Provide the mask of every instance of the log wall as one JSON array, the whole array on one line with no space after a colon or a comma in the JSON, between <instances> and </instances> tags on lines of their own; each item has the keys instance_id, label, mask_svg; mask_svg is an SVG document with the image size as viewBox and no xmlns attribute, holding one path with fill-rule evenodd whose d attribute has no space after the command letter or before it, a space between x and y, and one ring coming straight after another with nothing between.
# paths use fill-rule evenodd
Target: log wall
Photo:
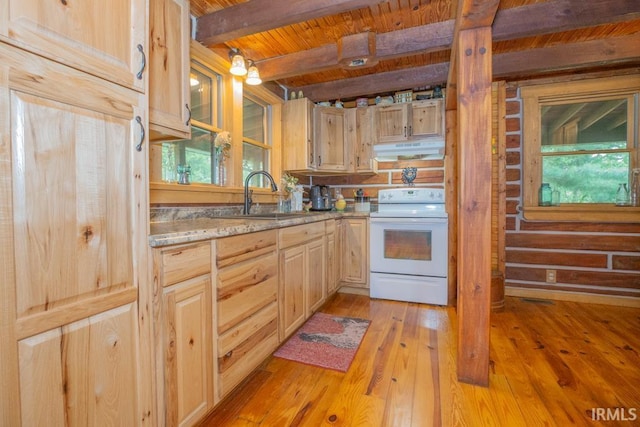
<instances>
[{"instance_id":1,"label":"log wall","mask_svg":"<svg viewBox=\"0 0 640 427\"><path fill-rule=\"evenodd\" d=\"M610 302L613 296L616 303L640 305L640 222L628 223L563 222L525 221L517 208L522 204L522 175L523 166L522 107L518 84L508 84L506 102L506 261L505 282L507 294L547 296L560 299L585 299L594 302ZM547 282L547 270L555 270L555 283Z\"/></svg>"}]
</instances>

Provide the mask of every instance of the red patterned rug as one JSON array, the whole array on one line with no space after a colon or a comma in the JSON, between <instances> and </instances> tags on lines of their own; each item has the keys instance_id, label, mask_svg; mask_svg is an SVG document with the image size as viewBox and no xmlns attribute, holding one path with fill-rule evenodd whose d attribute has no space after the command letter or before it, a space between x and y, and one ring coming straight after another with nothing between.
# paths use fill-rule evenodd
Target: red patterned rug
<instances>
[{"instance_id":1,"label":"red patterned rug","mask_svg":"<svg viewBox=\"0 0 640 427\"><path fill-rule=\"evenodd\" d=\"M347 371L371 321L357 318L340 317L318 312L313 315L286 343L275 352L274 356L290 360L343 372Z\"/></svg>"}]
</instances>

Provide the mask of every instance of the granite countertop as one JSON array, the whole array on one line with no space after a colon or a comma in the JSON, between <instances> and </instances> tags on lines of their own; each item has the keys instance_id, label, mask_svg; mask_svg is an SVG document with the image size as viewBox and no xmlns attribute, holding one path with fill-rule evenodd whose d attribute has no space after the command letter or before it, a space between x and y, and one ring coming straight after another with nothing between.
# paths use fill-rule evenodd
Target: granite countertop
<instances>
[{"instance_id":1,"label":"granite countertop","mask_svg":"<svg viewBox=\"0 0 640 427\"><path fill-rule=\"evenodd\" d=\"M244 218L240 216L236 218L227 217L221 218L212 217L161 221L151 221L150 228L149 243L151 247L161 247L171 245L218 238L292 226L313 222L346 217L369 217L369 212L361 212L347 211L341 212L334 211L330 212L301 212L281 218L271 219Z\"/></svg>"}]
</instances>

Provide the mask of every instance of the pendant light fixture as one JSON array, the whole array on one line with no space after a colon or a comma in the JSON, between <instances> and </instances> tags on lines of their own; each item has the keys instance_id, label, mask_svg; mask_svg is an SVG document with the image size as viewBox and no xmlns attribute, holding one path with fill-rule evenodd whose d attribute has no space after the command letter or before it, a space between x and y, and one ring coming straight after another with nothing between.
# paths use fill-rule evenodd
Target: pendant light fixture
<instances>
[{"instance_id":1,"label":"pendant light fixture","mask_svg":"<svg viewBox=\"0 0 640 427\"><path fill-rule=\"evenodd\" d=\"M245 64L245 60L238 49L232 48L229 53L229 55L231 62L230 73L237 76L243 76L247 74L247 70Z\"/></svg>"},{"instance_id":2,"label":"pendant light fixture","mask_svg":"<svg viewBox=\"0 0 640 427\"><path fill-rule=\"evenodd\" d=\"M255 65L255 63L251 60L249 60L249 65L248 72L246 80L247 85L259 85L263 82L262 81L260 77L258 69Z\"/></svg>"}]
</instances>

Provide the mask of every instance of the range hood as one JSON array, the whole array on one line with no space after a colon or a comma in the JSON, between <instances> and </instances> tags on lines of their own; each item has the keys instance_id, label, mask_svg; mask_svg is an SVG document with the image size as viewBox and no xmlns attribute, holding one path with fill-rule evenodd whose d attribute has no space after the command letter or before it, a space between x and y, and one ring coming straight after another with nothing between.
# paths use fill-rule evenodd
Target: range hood
<instances>
[{"instance_id":1,"label":"range hood","mask_svg":"<svg viewBox=\"0 0 640 427\"><path fill-rule=\"evenodd\" d=\"M415 141L375 144L373 148L376 160L383 161L391 161L401 159L414 159L418 160L431 159L441 159L444 157L445 143L444 139L439 138Z\"/></svg>"}]
</instances>

